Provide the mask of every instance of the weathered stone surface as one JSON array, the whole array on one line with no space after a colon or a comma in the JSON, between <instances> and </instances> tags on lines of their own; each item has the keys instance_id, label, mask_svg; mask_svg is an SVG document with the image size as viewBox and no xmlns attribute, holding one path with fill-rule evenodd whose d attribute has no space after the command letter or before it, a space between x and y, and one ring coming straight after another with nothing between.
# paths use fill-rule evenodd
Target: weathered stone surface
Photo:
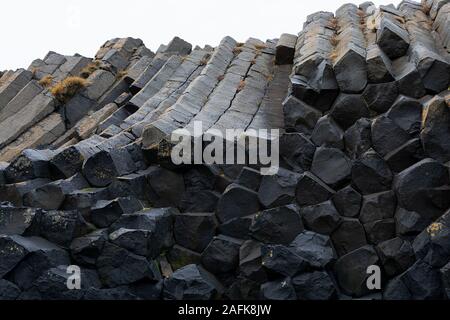
<instances>
[{"instance_id":1,"label":"weathered stone surface","mask_svg":"<svg viewBox=\"0 0 450 320\"><path fill-rule=\"evenodd\" d=\"M258 197L260 202L263 206L267 208L271 208L289 204L293 202L295 198L295 192L297 184L300 179L301 175L297 173L280 168L276 175L268 176L263 176L261 183L258 193ZM256 213L254 212L248 212L251 213Z\"/></svg>"},{"instance_id":2,"label":"weathered stone surface","mask_svg":"<svg viewBox=\"0 0 450 320\"><path fill-rule=\"evenodd\" d=\"M301 217L295 204L263 211L255 215L254 220L250 228L252 237L262 242L272 244L288 244L293 241L298 234L304 230L304 228Z\"/></svg>"},{"instance_id":3,"label":"weathered stone surface","mask_svg":"<svg viewBox=\"0 0 450 320\"><path fill-rule=\"evenodd\" d=\"M295 240L288 247L295 252L300 257L305 260L308 266L315 268L324 268L328 266L333 263L336 259L336 254L332 245L331 241L329 237L325 235L321 235L310 231L305 230L297 236Z\"/></svg>"},{"instance_id":4,"label":"weathered stone surface","mask_svg":"<svg viewBox=\"0 0 450 320\"><path fill-rule=\"evenodd\" d=\"M121 285L125 285L133 283L143 279L158 280L162 278L154 261L149 261L145 258L132 253L111 243L106 243L101 253L96 262L100 279L107 287L116 287Z\"/></svg>"},{"instance_id":5,"label":"weathered stone surface","mask_svg":"<svg viewBox=\"0 0 450 320\"><path fill-rule=\"evenodd\" d=\"M340 225L341 219L333 203L329 199L329 201L316 205L302 208L301 211L301 215L308 229L318 233L323 234L329 235Z\"/></svg>"},{"instance_id":6,"label":"weathered stone surface","mask_svg":"<svg viewBox=\"0 0 450 320\"><path fill-rule=\"evenodd\" d=\"M332 242L338 256L342 256L357 249L366 245L367 243L365 231L362 225L358 219L347 218L343 218L341 222L335 231L331 235Z\"/></svg>"},{"instance_id":7,"label":"weathered stone surface","mask_svg":"<svg viewBox=\"0 0 450 320\"><path fill-rule=\"evenodd\" d=\"M305 270L308 265L304 259L295 253L293 249L286 246L280 245L267 245L262 247L262 261L261 263L268 272L287 277L292 277L297 274Z\"/></svg>"},{"instance_id":8,"label":"weathered stone surface","mask_svg":"<svg viewBox=\"0 0 450 320\"><path fill-rule=\"evenodd\" d=\"M26 233L32 233L37 230L34 230L37 226L40 220L42 213L39 209L27 208L18 208L6 205L0 205L0 234L5 235L22 235Z\"/></svg>"},{"instance_id":9,"label":"weathered stone surface","mask_svg":"<svg viewBox=\"0 0 450 320\"><path fill-rule=\"evenodd\" d=\"M396 207L396 203L395 192L390 191L374 194L368 195L363 197L363 201L359 218L363 224L372 222L384 219L393 218Z\"/></svg>"},{"instance_id":10,"label":"weathered stone surface","mask_svg":"<svg viewBox=\"0 0 450 320\"><path fill-rule=\"evenodd\" d=\"M21 292L19 288L13 283L9 281L2 279L0 281L0 300L6 301L7 300L14 300L19 296Z\"/></svg>"},{"instance_id":11,"label":"weathered stone surface","mask_svg":"<svg viewBox=\"0 0 450 320\"><path fill-rule=\"evenodd\" d=\"M351 160L341 150L333 148L328 148L320 147L316 149L316 150L312 164L311 171L314 174L324 182L329 185L334 187L343 185L348 181L351 174L352 164Z\"/></svg>"},{"instance_id":12,"label":"weathered stone surface","mask_svg":"<svg viewBox=\"0 0 450 320\"><path fill-rule=\"evenodd\" d=\"M302 206L314 205L325 201L331 198L335 192L329 187L314 175L309 172L305 172L301 177L297 185L296 194L296 198L298 203Z\"/></svg>"},{"instance_id":13,"label":"weathered stone surface","mask_svg":"<svg viewBox=\"0 0 450 320\"><path fill-rule=\"evenodd\" d=\"M332 200L335 206L341 216L353 218L359 215L362 202L362 196L355 189L350 186L348 186L338 191L333 195Z\"/></svg>"},{"instance_id":14,"label":"weathered stone surface","mask_svg":"<svg viewBox=\"0 0 450 320\"><path fill-rule=\"evenodd\" d=\"M433 159L424 159L398 174L394 182L393 187L396 192L399 206L407 210L415 211L426 217L432 218L445 210L448 205L447 195L445 195L445 190L439 190L439 188L450 184L448 169Z\"/></svg>"},{"instance_id":15,"label":"weathered stone surface","mask_svg":"<svg viewBox=\"0 0 450 320\"><path fill-rule=\"evenodd\" d=\"M372 129L371 127L373 148L382 156L384 156L400 147L411 139L408 133L401 128L392 120L386 116L382 115L374 119L372 123Z\"/></svg>"},{"instance_id":16,"label":"weathered stone surface","mask_svg":"<svg viewBox=\"0 0 450 320\"><path fill-rule=\"evenodd\" d=\"M415 258L413 249L410 243L400 238L396 238L380 243L376 248L385 272L390 277L397 275L405 271L415 262Z\"/></svg>"},{"instance_id":17,"label":"weathered stone surface","mask_svg":"<svg viewBox=\"0 0 450 320\"><path fill-rule=\"evenodd\" d=\"M343 140L344 136L344 132L334 120L329 116L325 116L320 118L317 123L311 136L311 141L315 143L318 146L323 146L344 149L344 142Z\"/></svg>"},{"instance_id":18,"label":"weathered stone surface","mask_svg":"<svg viewBox=\"0 0 450 320\"><path fill-rule=\"evenodd\" d=\"M258 212L260 207L257 193L251 190L238 185L230 185L219 200L217 207L216 213L219 219L222 223L234 218L246 216Z\"/></svg>"},{"instance_id":19,"label":"weathered stone surface","mask_svg":"<svg viewBox=\"0 0 450 320\"><path fill-rule=\"evenodd\" d=\"M408 34L405 29L396 24L392 21L390 19L382 18L379 27L377 31L377 44L391 60L405 55L407 50L409 47L409 38Z\"/></svg>"},{"instance_id":20,"label":"weathered stone surface","mask_svg":"<svg viewBox=\"0 0 450 320\"><path fill-rule=\"evenodd\" d=\"M357 120L354 125L347 130L344 135L345 149L352 159L356 159L358 158L372 147L371 121L366 118L362 118Z\"/></svg>"},{"instance_id":21,"label":"weathered stone surface","mask_svg":"<svg viewBox=\"0 0 450 320\"><path fill-rule=\"evenodd\" d=\"M450 160L450 146L448 137L450 136L450 130L448 126L450 119L450 112L449 107L441 97L437 97L426 104L422 118L421 139L425 152L430 156L439 161L445 162Z\"/></svg>"},{"instance_id":22,"label":"weathered stone surface","mask_svg":"<svg viewBox=\"0 0 450 320\"><path fill-rule=\"evenodd\" d=\"M369 83L381 83L389 82L394 80L392 73L392 67L391 62L384 52L376 45L370 45L367 49L366 61L367 65L367 75ZM372 86L370 84L366 87Z\"/></svg>"},{"instance_id":23,"label":"weathered stone surface","mask_svg":"<svg viewBox=\"0 0 450 320\"><path fill-rule=\"evenodd\" d=\"M301 274L292 278L292 284L294 287L298 300L330 300L334 298L336 294L336 288L334 283L331 277L326 272L322 271L316 271L314 272Z\"/></svg>"},{"instance_id":24,"label":"weathered stone surface","mask_svg":"<svg viewBox=\"0 0 450 320\"><path fill-rule=\"evenodd\" d=\"M221 290L219 285L214 277L200 267L192 264L178 270L169 278L164 280L163 298L169 300L209 300L215 297Z\"/></svg>"},{"instance_id":25,"label":"weathered stone surface","mask_svg":"<svg viewBox=\"0 0 450 320\"><path fill-rule=\"evenodd\" d=\"M239 261L239 250L242 243L240 240L220 235L213 239L206 249L203 251L201 259L202 264L206 269L215 274L225 273L232 272L238 267Z\"/></svg>"},{"instance_id":26,"label":"weathered stone surface","mask_svg":"<svg viewBox=\"0 0 450 320\"><path fill-rule=\"evenodd\" d=\"M125 149L117 149L119 150L101 151L90 157L83 163L83 174L92 186L97 187L105 187L112 183L114 178L131 173L138 170L130 154Z\"/></svg>"},{"instance_id":27,"label":"weathered stone surface","mask_svg":"<svg viewBox=\"0 0 450 320\"><path fill-rule=\"evenodd\" d=\"M280 141L280 155L285 162L296 172L302 172L306 170L310 170L316 148L316 147L310 140L307 136L301 133L286 133L281 136Z\"/></svg>"},{"instance_id":28,"label":"weathered stone surface","mask_svg":"<svg viewBox=\"0 0 450 320\"><path fill-rule=\"evenodd\" d=\"M293 96L289 96L283 103L283 109L284 113L286 130L289 131L294 131L307 134L310 134L313 130L317 122L322 115L320 111L310 106Z\"/></svg>"},{"instance_id":29,"label":"weathered stone surface","mask_svg":"<svg viewBox=\"0 0 450 320\"><path fill-rule=\"evenodd\" d=\"M267 300L279 300L283 301L288 300L296 300L296 294L290 278L286 278L286 279L264 283L261 287L261 298Z\"/></svg>"},{"instance_id":30,"label":"weathered stone surface","mask_svg":"<svg viewBox=\"0 0 450 320\"><path fill-rule=\"evenodd\" d=\"M391 189L391 187L393 176L391 171L386 163L374 150L371 149L363 154L362 157L355 162L352 169L352 181L356 188L364 194L368 194L380 192Z\"/></svg>"},{"instance_id":31,"label":"weathered stone surface","mask_svg":"<svg viewBox=\"0 0 450 320\"><path fill-rule=\"evenodd\" d=\"M163 208L161 209L151 209L131 214L123 214L117 221L113 223L109 229L112 232L122 228L124 229L141 230L145 230L149 232L148 238L149 250L149 256L154 258L158 256L163 249L170 248L173 244L173 216L178 213L178 210L171 208Z\"/></svg>"},{"instance_id":32,"label":"weathered stone surface","mask_svg":"<svg viewBox=\"0 0 450 320\"><path fill-rule=\"evenodd\" d=\"M82 265L95 266L97 259L100 255L106 242L108 241L108 235L105 229L100 229L93 232L73 240L70 246L70 250L71 256L76 262Z\"/></svg>"},{"instance_id":33,"label":"weathered stone surface","mask_svg":"<svg viewBox=\"0 0 450 320\"><path fill-rule=\"evenodd\" d=\"M341 128L347 129L355 123L358 119L369 116L369 112L368 107L365 101L360 94L340 94L336 100L330 112L330 116L334 119Z\"/></svg>"},{"instance_id":34,"label":"weathered stone surface","mask_svg":"<svg viewBox=\"0 0 450 320\"><path fill-rule=\"evenodd\" d=\"M433 300L442 298L443 291L442 289L442 285L438 271L432 268L427 264L419 259L417 262L406 271L388 283L383 293L384 300Z\"/></svg>"},{"instance_id":35,"label":"weathered stone surface","mask_svg":"<svg viewBox=\"0 0 450 320\"><path fill-rule=\"evenodd\" d=\"M334 270L336 274L338 283L345 293L352 296L360 297L370 292L367 287L366 280L369 275L367 273L367 268L372 265L376 265L378 263L379 259L375 251L372 246L364 246L349 253L339 258L334 266Z\"/></svg>"},{"instance_id":36,"label":"weathered stone surface","mask_svg":"<svg viewBox=\"0 0 450 320\"><path fill-rule=\"evenodd\" d=\"M207 213L203 214L199 213L185 213L181 214L175 215L174 231L174 235L176 243L182 246L197 252L203 252L215 235L218 224L216 219L214 213Z\"/></svg>"},{"instance_id":37,"label":"weathered stone surface","mask_svg":"<svg viewBox=\"0 0 450 320\"><path fill-rule=\"evenodd\" d=\"M409 134L414 135L420 131L420 127L422 115L422 104L417 100L403 96L399 96L387 114L388 117L396 123L398 127L399 127Z\"/></svg>"},{"instance_id":38,"label":"weathered stone surface","mask_svg":"<svg viewBox=\"0 0 450 320\"><path fill-rule=\"evenodd\" d=\"M251 279L260 283L267 281L267 277L265 269L263 267L263 245L259 242L252 240L246 240L242 245L240 249L239 258L239 273L247 278Z\"/></svg>"},{"instance_id":39,"label":"weathered stone surface","mask_svg":"<svg viewBox=\"0 0 450 320\"><path fill-rule=\"evenodd\" d=\"M65 200L67 195L78 190L89 188L90 186L81 174L78 174L68 179L60 180L46 184L31 191L24 195L24 205L50 210L56 210L61 208Z\"/></svg>"},{"instance_id":40,"label":"weathered stone surface","mask_svg":"<svg viewBox=\"0 0 450 320\"><path fill-rule=\"evenodd\" d=\"M280 37L276 46L276 53L275 60L276 64L280 65L287 64L292 64L294 59L295 49L296 44L297 40L297 36L289 34L282 34Z\"/></svg>"},{"instance_id":41,"label":"weathered stone surface","mask_svg":"<svg viewBox=\"0 0 450 320\"><path fill-rule=\"evenodd\" d=\"M395 101L398 95L398 88L397 83L393 81L394 82L390 82L375 84L369 84L366 88L362 94L362 96L366 103L369 109L379 114L386 112L392 105Z\"/></svg>"}]
</instances>

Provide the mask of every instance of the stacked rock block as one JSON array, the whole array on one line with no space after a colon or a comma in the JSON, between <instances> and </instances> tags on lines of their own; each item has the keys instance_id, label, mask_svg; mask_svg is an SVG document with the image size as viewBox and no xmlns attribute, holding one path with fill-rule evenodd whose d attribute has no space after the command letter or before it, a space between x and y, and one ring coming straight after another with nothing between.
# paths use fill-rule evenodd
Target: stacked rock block
<instances>
[{"instance_id":1,"label":"stacked rock block","mask_svg":"<svg viewBox=\"0 0 450 320\"><path fill-rule=\"evenodd\" d=\"M19 155L24 149L48 146L63 136L54 146L58 147L74 137L75 126L79 125L80 120L86 121L91 113L101 109L116 99L121 94L128 91L128 81L139 76L145 66L145 62L153 58L154 54L144 46L141 40L129 38L111 40L102 47L94 60L77 55L73 56L64 56L50 51L45 58L33 61L28 70L18 70L14 72L7 72L2 78L0 117L0 159L10 161ZM85 78L87 83L74 96L70 96L62 101L55 98L51 92L54 87L65 80L73 78L78 79Z\"/></svg>"},{"instance_id":2,"label":"stacked rock block","mask_svg":"<svg viewBox=\"0 0 450 320\"><path fill-rule=\"evenodd\" d=\"M176 299L237 297L239 250L251 238L248 224L261 207L257 195L259 172L245 167L241 184L236 183L241 167L190 166L179 168L165 168L152 155L152 149L147 147L159 142L154 137L166 138L172 131L148 137L147 132L163 123L175 128L191 128L195 119L204 121L205 129L284 128L282 102L287 93L292 59L275 66L276 41L249 40L245 43L239 43L227 36L216 48L195 48L178 38L160 48L153 58L146 56L138 59L123 78L127 86L114 100L79 121L51 144L52 148L26 149L8 163L1 163L0 201L5 201L1 207L2 253L13 247L23 251L21 256L6 254L2 255L2 286L8 289L2 298L35 299ZM90 66L98 75L97 88L105 88L108 77L102 62L107 60L112 71L127 67L120 59L114 41L105 43L94 61L101 61L100 68ZM86 280L78 294L65 289L66 265L79 265ZM29 264L27 256L37 251L44 262L21 275ZM251 207L233 212L234 208L248 205L238 198L240 193L249 198ZM288 58L293 50L292 41L282 45L292 47L276 59ZM88 98L88 87L69 101ZM299 224L295 207L286 213ZM258 249L263 243L248 242L249 250ZM201 283L200 288L190 288L196 281ZM230 254L220 253L223 246ZM241 218L245 220L244 228L240 226Z\"/></svg>"},{"instance_id":3,"label":"stacked rock block","mask_svg":"<svg viewBox=\"0 0 450 320\"><path fill-rule=\"evenodd\" d=\"M289 299L312 300L343 299L448 299L450 292L450 204L449 57L445 41L445 1L429 1L423 4L404 2L399 6L345 5L335 13L320 12L309 16L300 35L283 34L278 40L261 41L252 38L241 44L226 36L217 47L195 47L177 37L153 54L138 40L129 38L107 41L93 60L77 57L83 66L69 75L86 77L90 84L63 105L50 96L54 108L49 114L59 116L64 126L48 142L35 144L35 137L51 127L51 121L42 120L0 149L10 155L0 158L0 183L0 299ZM202 121L203 129L280 129L280 168L276 175L262 176L257 166L231 165L173 165L165 151L172 131L183 128L194 134L194 121ZM3 72L0 79L0 102L5 105L31 82L59 81L67 76L60 74L66 61L52 52L42 61L33 62L35 69ZM367 268L374 264L381 268L382 290L369 290L366 284ZM68 265L81 267L81 290L67 289ZM29 105L16 99L17 111ZM31 84L21 99L36 91ZM48 95L46 87L35 95Z\"/></svg>"},{"instance_id":4,"label":"stacked rock block","mask_svg":"<svg viewBox=\"0 0 450 320\"><path fill-rule=\"evenodd\" d=\"M297 42L290 94L284 102L285 121L287 133L281 139L281 153L287 169L299 176L295 193L306 230L325 236L335 254L329 266L323 268L335 278L341 294L357 297L371 294L366 285L368 265L380 265L383 273L383 290L371 297L389 299L440 299L448 296L447 272L449 260L448 212L449 168L448 127L450 64L449 56L441 35L447 17L438 19L439 11L445 10L445 1L430 2L432 10L425 10L423 4L404 1L398 7L384 6L377 8L368 2L360 6L344 5L335 14L320 12L309 17Z\"/></svg>"}]
</instances>

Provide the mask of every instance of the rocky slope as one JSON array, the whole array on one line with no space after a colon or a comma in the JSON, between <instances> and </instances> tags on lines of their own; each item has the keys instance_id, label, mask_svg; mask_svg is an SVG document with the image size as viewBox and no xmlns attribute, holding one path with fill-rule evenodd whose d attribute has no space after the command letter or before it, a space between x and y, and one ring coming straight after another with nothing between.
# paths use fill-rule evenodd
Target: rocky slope
<instances>
[{"instance_id":1,"label":"rocky slope","mask_svg":"<svg viewBox=\"0 0 450 320\"><path fill-rule=\"evenodd\" d=\"M35 60L29 68L0 73L0 299L354 299L448 299L450 295L450 54L450 1L429 0L418 3L404 1L398 6L344 5L334 13L320 12L310 15L298 35L283 34L277 41L250 39L241 44L226 36L217 47L194 48L179 37L153 54L140 40L129 38L108 40L93 59L49 53L44 59ZM280 148L282 167L276 176L261 176L256 166L173 166L166 155L167 139L176 128L192 129L196 120L201 120L208 129L282 129ZM366 287L367 267L378 264L382 271L382 290L371 291ZM69 264L81 267L81 290L68 290Z\"/></svg>"}]
</instances>

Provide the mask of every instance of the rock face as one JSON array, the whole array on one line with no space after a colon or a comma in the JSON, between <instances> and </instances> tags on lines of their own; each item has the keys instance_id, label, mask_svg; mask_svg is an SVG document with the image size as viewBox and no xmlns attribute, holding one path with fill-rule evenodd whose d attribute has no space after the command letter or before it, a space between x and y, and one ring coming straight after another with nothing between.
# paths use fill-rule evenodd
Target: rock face
<instances>
[{"instance_id":1,"label":"rock face","mask_svg":"<svg viewBox=\"0 0 450 320\"><path fill-rule=\"evenodd\" d=\"M422 4L404 0L398 7L344 4L336 13L320 12L310 15L298 35L282 34L279 40L262 41L252 38L241 44L227 36L215 47L198 48L177 37L153 54L139 39L127 38L108 40L92 59L49 52L44 58L35 60L28 69L0 72L0 299L168 299L280 299L319 300L381 297L385 299L448 299L450 295L450 94L448 90L450 79L450 2L439 0L424 0ZM176 129L184 129L196 143L196 121L220 134L230 129L249 130L279 129L279 170L267 176L250 160L228 165L173 163L171 153L176 147L169 138ZM79 266L84 281L80 291L66 289L70 265ZM59 82L74 78L82 84L72 95L57 94ZM381 269L381 288L373 290L366 285L374 265ZM193 145L192 151L211 151L212 142ZM263 140L276 147L278 140Z\"/></svg>"}]
</instances>

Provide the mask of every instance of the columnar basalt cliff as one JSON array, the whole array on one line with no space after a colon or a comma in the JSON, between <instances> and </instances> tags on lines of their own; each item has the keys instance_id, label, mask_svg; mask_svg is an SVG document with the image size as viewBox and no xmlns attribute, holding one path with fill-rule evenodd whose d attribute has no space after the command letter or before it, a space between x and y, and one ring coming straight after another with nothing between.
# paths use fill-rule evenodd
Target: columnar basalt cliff
<instances>
[{"instance_id":1,"label":"columnar basalt cliff","mask_svg":"<svg viewBox=\"0 0 450 320\"><path fill-rule=\"evenodd\" d=\"M93 59L49 52L46 57L34 61L28 69L0 72L0 299L289 299L312 300L339 299L450 299L450 0L425 0L421 3L403 1L398 7L345 4L334 13L320 12L310 15L298 35L282 34L279 39L264 41L249 39L242 44L227 36L215 47L196 47L177 37L154 53L137 38L112 39L104 44ZM195 121L202 121L203 129L280 129L280 169L275 176L263 176L255 165L174 165L168 156L171 132L184 128L193 133ZM81 290L67 288L68 266L78 266L81 271ZM368 268L375 265L381 268L381 290L367 287Z\"/></svg>"}]
</instances>

